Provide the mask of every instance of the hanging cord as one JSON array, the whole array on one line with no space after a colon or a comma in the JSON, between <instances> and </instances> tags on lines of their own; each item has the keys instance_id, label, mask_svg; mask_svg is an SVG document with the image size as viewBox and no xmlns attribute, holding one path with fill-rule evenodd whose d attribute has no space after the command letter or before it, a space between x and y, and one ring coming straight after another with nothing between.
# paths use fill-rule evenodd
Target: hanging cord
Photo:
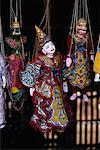
<instances>
[{"instance_id":1,"label":"hanging cord","mask_svg":"<svg viewBox=\"0 0 100 150\"><path fill-rule=\"evenodd\" d=\"M73 40L74 37L75 38L76 26L78 19L79 15L78 17L79 11L79 6L80 2L79 4L80 0L76 0L75 5L75 13L74 26L73 35L75 36L71 39ZM76 46L77 42L76 44L76 39L75 39L74 38L75 45L75 58L76 60L76 56L77 44ZM71 47L72 47L72 46L71 45ZM71 51L71 50L70 49L70 51ZM75 67L76 67L76 66L75 65Z\"/></svg>"},{"instance_id":2,"label":"hanging cord","mask_svg":"<svg viewBox=\"0 0 100 150\"><path fill-rule=\"evenodd\" d=\"M19 0L19 11L20 21L20 25L22 29L22 9L21 11L22 5L21 0Z\"/></svg>"},{"instance_id":3,"label":"hanging cord","mask_svg":"<svg viewBox=\"0 0 100 150\"><path fill-rule=\"evenodd\" d=\"M43 29L44 31L46 28L46 32L51 38L50 25L50 17L51 19L50 13L51 15L50 8L50 0L47 1L47 5L46 3L45 0L44 1L44 5L46 5L45 7L47 10L46 17L46 21L44 26Z\"/></svg>"},{"instance_id":4,"label":"hanging cord","mask_svg":"<svg viewBox=\"0 0 100 150\"><path fill-rule=\"evenodd\" d=\"M47 4L46 2L44 2L44 6L46 3L45 10L45 11L42 19L39 25L40 28L43 23L46 16L48 12L48 6L50 2L50 0L47 0Z\"/></svg>"},{"instance_id":5,"label":"hanging cord","mask_svg":"<svg viewBox=\"0 0 100 150\"><path fill-rule=\"evenodd\" d=\"M75 30L77 29L75 29L78 18L78 8L79 0L75 0L75 10L74 14L75 12L74 17L73 29L73 33L71 34L75 34Z\"/></svg>"},{"instance_id":6,"label":"hanging cord","mask_svg":"<svg viewBox=\"0 0 100 150\"><path fill-rule=\"evenodd\" d=\"M87 1L85 0L85 4L87 16L87 20L89 25L90 35L91 40L92 44L93 51L94 53L94 48L92 35L91 27L90 23L88 10Z\"/></svg>"},{"instance_id":7,"label":"hanging cord","mask_svg":"<svg viewBox=\"0 0 100 150\"><path fill-rule=\"evenodd\" d=\"M24 68L25 57L24 46L22 36L20 36L21 47L22 51L22 66L24 70Z\"/></svg>"},{"instance_id":8,"label":"hanging cord","mask_svg":"<svg viewBox=\"0 0 100 150\"><path fill-rule=\"evenodd\" d=\"M45 23L43 29L44 31L47 25L47 17L46 19L47 15L47 2L48 1L44 0L44 9L46 10L45 19L44 17L45 21ZM47 32L47 31L46 30L46 32Z\"/></svg>"},{"instance_id":9,"label":"hanging cord","mask_svg":"<svg viewBox=\"0 0 100 150\"><path fill-rule=\"evenodd\" d=\"M4 59L5 59L5 53L4 46L3 37L2 26L1 19L1 15L0 17L0 23L1 35L0 44L1 42L1 53Z\"/></svg>"},{"instance_id":10,"label":"hanging cord","mask_svg":"<svg viewBox=\"0 0 100 150\"><path fill-rule=\"evenodd\" d=\"M12 17L11 14L12 16L12 0L10 0L10 29L12 25L12 19L11 21Z\"/></svg>"},{"instance_id":11,"label":"hanging cord","mask_svg":"<svg viewBox=\"0 0 100 150\"><path fill-rule=\"evenodd\" d=\"M46 10L45 21L45 25L44 23L43 31L44 29L46 33L48 33L47 29L48 23L48 3L47 5L48 1L46 3L46 0L44 0L44 6Z\"/></svg>"},{"instance_id":12,"label":"hanging cord","mask_svg":"<svg viewBox=\"0 0 100 150\"><path fill-rule=\"evenodd\" d=\"M99 36L97 47L97 51L98 51L100 42L100 33Z\"/></svg>"},{"instance_id":13,"label":"hanging cord","mask_svg":"<svg viewBox=\"0 0 100 150\"><path fill-rule=\"evenodd\" d=\"M79 13L78 20L80 18L84 18L85 20L85 4L84 6L85 1L84 0L80 0L79 5Z\"/></svg>"},{"instance_id":14,"label":"hanging cord","mask_svg":"<svg viewBox=\"0 0 100 150\"><path fill-rule=\"evenodd\" d=\"M40 28L43 23L47 12L47 8L46 8L42 19L39 25Z\"/></svg>"},{"instance_id":15,"label":"hanging cord","mask_svg":"<svg viewBox=\"0 0 100 150\"><path fill-rule=\"evenodd\" d=\"M39 28L43 23L45 18L45 23L42 29L47 31L46 32L51 38L50 27L50 0L47 0L47 2L44 0L44 4L45 10L42 20L40 23Z\"/></svg>"},{"instance_id":16,"label":"hanging cord","mask_svg":"<svg viewBox=\"0 0 100 150\"><path fill-rule=\"evenodd\" d=\"M18 0L16 0L16 17L18 17Z\"/></svg>"},{"instance_id":17,"label":"hanging cord","mask_svg":"<svg viewBox=\"0 0 100 150\"><path fill-rule=\"evenodd\" d=\"M73 31L73 26L74 20L75 16L74 18L75 12L75 4L76 0L74 2L74 4L72 16L70 28L69 35L71 35Z\"/></svg>"},{"instance_id":18,"label":"hanging cord","mask_svg":"<svg viewBox=\"0 0 100 150\"><path fill-rule=\"evenodd\" d=\"M10 0L10 29L12 26L12 18L16 16L16 15L13 8L13 0Z\"/></svg>"},{"instance_id":19,"label":"hanging cord","mask_svg":"<svg viewBox=\"0 0 100 150\"><path fill-rule=\"evenodd\" d=\"M75 15L74 17L75 13L75 10L76 0L74 2L74 4L73 11L71 24L70 27L69 35L72 35L70 48L69 49L69 54L67 55L71 56L71 52L73 39L74 28L75 26L74 25L75 19Z\"/></svg>"},{"instance_id":20,"label":"hanging cord","mask_svg":"<svg viewBox=\"0 0 100 150\"><path fill-rule=\"evenodd\" d=\"M42 26L42 30L46 30L46 32L51 38L50 27L50 0L46 0L48 1L44 0L44 5L45 11L42 19L39 25L40 29L41 27L44 22L45 19L45 23L43 27ZM37 40L38 42L37 35L36 33L35 41L34 48L33 52L32 57L36 56L38 53L38 44Z\"/></svg>"},{"instance_id":21,"label":"hanging cord","mask_svg":"<svg viewBox=\"0 0 100 150\"><path fill-rule=\"evenodd\" d=\"M74 27L74 34L76 30L76 26L78 19L78 14L79 4L79 0L76 0L75 11L75 16L74 25L75 29Z\"/></svg>"},{"instance_id":22,"label":"hanging cord","mask_svg":"<svg viewBox=\"0 0 100 150\"><path fill-rule=\"evenodd\" d=\"M79 0L79 10L78 8L79 12L78 14L79 14L78 18L81 18L82 16L81 11L82 9L81 4L81 0Z\"/></svg>"},{"instance_id":23,"label":"hanging cord","mask_svg":"<svg viewBox=\"0 0 100 150\"><path fill-rule=\"evenodd\" d=\"M21 6L21 0L16 0L16 17L18 17L19 15L20 20L19 18L20 26L22 29L22 12L21 8L22 4Z\"/></svg>"},{"instance_id":24,"label":"hanging cord","mask_svg":"<svg viewBox=\"0 0 100 150\"><path fill-rule=\"evenodd\" d=\"M84 19L86 19L85 8L85 2L86 1L82 0L82 4L83 8L82 15Z\"/></svg>"},{"instance_id":25,"label":"hanging cord","mask_svg":"<svg viewBox=\"0 0 100 150\"><path fill-rule=\"evenodd\" d=\"M78 0L75 0L74 4L73 13L72 17L71 26L72 31L70 31L71 36L72 36L71 40L71 44L69 50L69 56L71 56L72 45L73 41L73 37L75 33L75 31L76 23L78 19L77 20L78 10Z\"/></svg>"},{"instance_id":26,"label":"hanging cord","mask_svg":"<svg viewBox=\"0 0 100 150\"><path fill-rule=\"evenodd\" d=\"M50 32L51 28L51 6L49 1L48 10L48 16L47 14L48 18L47 17L48 21L48 34L51 38L51 30Z\"/></svg>"},{"instance_id":27,"label":"hanging cord","mask_svg":"<svg viewBox=\"0 0 100 150\"><path fill-rule=\"evenodd\" d=\"M32 59L35 55L36 57L38 53L38 48L37 50L38 46L38 41L37 43L38 39L37 35L36 33L35 41L34 48L32 56Z\"/></svg>"}]
</instances>

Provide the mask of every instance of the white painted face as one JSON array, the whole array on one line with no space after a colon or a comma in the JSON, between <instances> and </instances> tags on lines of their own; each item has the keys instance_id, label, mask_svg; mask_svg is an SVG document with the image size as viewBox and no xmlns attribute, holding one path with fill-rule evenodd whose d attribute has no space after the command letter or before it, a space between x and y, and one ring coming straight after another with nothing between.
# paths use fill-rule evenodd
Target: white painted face
<instances>
[{"instance_id":1,"label":"white painted face","mask_svg":"<svg viewBox=\"0 0 100 150\"><path fill-rule=\"evenodd\" d=\"M46 43L45 44L43 47L42 51L47 57L51 57L52 58L54 54L56 49L54 43L53 45L52 41L50 41Z\"/></svg>"}]
</instances>

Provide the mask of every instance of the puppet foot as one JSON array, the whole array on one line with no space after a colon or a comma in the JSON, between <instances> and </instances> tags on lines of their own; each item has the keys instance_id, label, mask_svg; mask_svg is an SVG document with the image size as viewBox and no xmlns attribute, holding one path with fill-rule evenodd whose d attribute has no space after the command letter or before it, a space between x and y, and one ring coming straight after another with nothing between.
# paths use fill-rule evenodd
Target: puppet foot
<instances>
[{"instance_id":1,"label":"puppet foot","mask_svg":"<svg viewBox=\"0 0 100 150\"><path fill-rule=\"evenodd\" d=\"M59 133L63 133L64 131L64 129L57 129L58 134Z\"/></svg>"},{"instance_id":2,"label":"puppet foot","mask_svg":"<svg viewBox=\"0 0 100 150\"><path fill-rule=\"evenodd\" d=\"M0 125L0 129L4 128L5 126L5 124L1 124L3 125Z\"/></svg>"},{"instance_id":3,"label":"puppet foot","mask_svg":"<svg viewBox=\"0 0 100 150\"><path fill-rule=\"evenodd\" d=\"M74 94L70 97L70 101L71 99L72 101L76 99L77 97L77 93L72 93Z\"/></svg>"},{"instance_id":4,"label":"puppet foot","mask_svg":"<svg viewBox=\"0 0 100 150\"><path fill-rule=\"evenodd\" d=\"M87 95L83 94L83 98L85 102L88 102L88 98Z\"/></svg>"}]
</instances>

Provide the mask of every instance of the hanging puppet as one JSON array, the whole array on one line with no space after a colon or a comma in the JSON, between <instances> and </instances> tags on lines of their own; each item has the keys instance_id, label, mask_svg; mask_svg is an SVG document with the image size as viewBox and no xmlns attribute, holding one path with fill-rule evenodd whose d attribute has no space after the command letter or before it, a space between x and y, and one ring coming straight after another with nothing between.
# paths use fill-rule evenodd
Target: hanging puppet
<instances>
[{"instance_id":1,"label":"hanging puppet","mask_svg":"<svg viewBox=\"0 0 100 150\"><path fill-rule=\"evenodd\" d=\"M68 118L66 113L64 104L63 103L63 99L61 82L59 78L59 73L55 73L54 71L58 69L56 69L55 59L54 61L55 46L50 39L45 33L36 26L35 26L38 37L38 40L41 47L41 52L38 53L37 57L33 57L35 58L29 63L28 64L25 71L21 72L21 80L24 85L30 88L30 92L32 96L33 108L33 115L31 118L30 125L38 131L42 132L43 133L48 132L52 130L63 132L66 127L67 127L68 123Z\"/></svg>"},{"instance_id":2,"label":"hanging puppet","mask_svg":"<svg viewBox=\"0 0 100 150\"><path fill-rule=\"evenodd\" d=\"M86 94L87 90L87 87L90 85L91 81L91 71L92 69L90 64L90 60L94 61L94 53L92 45L91 39L88 32L87 31L87 23L85 19L84 18L80 18L77 22L76 26L76 30L74 34L68 36L67 41L68 53L66 61L67 71L66 75L68 80L70 83L71 84L73 93L71 97L70 96L70 100L75 100L77 97L77 91L80 90L82 91L84 101L88 102L88 98Z\"/></svg>"},{"instance_id":3,"label":"hanging puppet","mask_svg":"<svg viewBox=\"0 0 100 150\"><path fill-rule=\"evenodd\" d=\"M5 39L6 51L6 55L8 59L8 67L9 75L8 73L9 77L8 75L9 82L8 84L9 94L12 101L13 102L15 103L21 100L22 98L23 90L23 86L20 80L19 75L20 70L22 70L23 66L23 60L22 56L23 56L22 48L23 44L20 28L19 22L17 21L17 17L15 17L13 22L12 24L12 28L11 35L10 37L6 37ZM10 75L10 80L9 78Z\"/></svg>"},{"instance_id":4,"label":"hanging puppet","mask_svg":"<svg viewBox=\"0 0 100 150\"><path fill-rule=\"evenodd\" d=\"M96 82L100 82L100 34L99 36L98 45L97 46L97 50L94 63L93 69L95 73L95 76L94 81Z\"/></svg>"},{"instance_id":5,"label":"hanging puppet","mask_svg":"<svg viewBox=\"0 0 100 150\"><path fill-rule=\"evenodd\" d=\"M2 43L3 45L2 41L3 43L1 36L2 36L1 33L2 35L1 22L1 17L0 19L0 129L4 128L6 123L5 116L5 94L6 80L6 65L3 54L3 52L2 54L3 50L2 47L3 49Z\"/></svg>"},{"instance_id":6,"label":"hanging puppet","mask_svg":"<svg viewBox=\"0 0 100 150\"><path fill-rule=\"evenodd\" d=\"M5 122L6 124L5 117L5 93L6 79L6 68L5 61L2 54L1 53L1 49L0 51L0 129L4 127L5 127Z\"/></svg>"}]
</instances>

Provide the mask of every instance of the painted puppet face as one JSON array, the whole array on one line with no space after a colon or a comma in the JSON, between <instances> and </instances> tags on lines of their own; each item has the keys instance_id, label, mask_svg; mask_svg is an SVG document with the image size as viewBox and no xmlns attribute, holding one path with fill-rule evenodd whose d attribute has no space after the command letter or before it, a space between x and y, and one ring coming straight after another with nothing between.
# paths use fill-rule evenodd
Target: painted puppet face
<instances>
[{"instance_id":1,"label":"painted puppet face","mask_svg":"<svg viewBox=\"0 0 100 150\"><path fill-rule=\"evenodd\" d=\"M49 57L52 57L54 55L56 48L55 50L55 45L51 42L53 41L50 41L46 43L45 44L43 47L42 52Z\"/></svg>"},{"instance_id":2,"label":"painted puppet face","mask_svg":"<svg viewBox=\"0 0 100 150\"><path fill-rule=\"evenodd\" d=\"M86 35L87 29L86 23L85 20L80 19L77 24L76 27L76 36L80 38L82 38Z\"/></svg>"}]
</instances>

